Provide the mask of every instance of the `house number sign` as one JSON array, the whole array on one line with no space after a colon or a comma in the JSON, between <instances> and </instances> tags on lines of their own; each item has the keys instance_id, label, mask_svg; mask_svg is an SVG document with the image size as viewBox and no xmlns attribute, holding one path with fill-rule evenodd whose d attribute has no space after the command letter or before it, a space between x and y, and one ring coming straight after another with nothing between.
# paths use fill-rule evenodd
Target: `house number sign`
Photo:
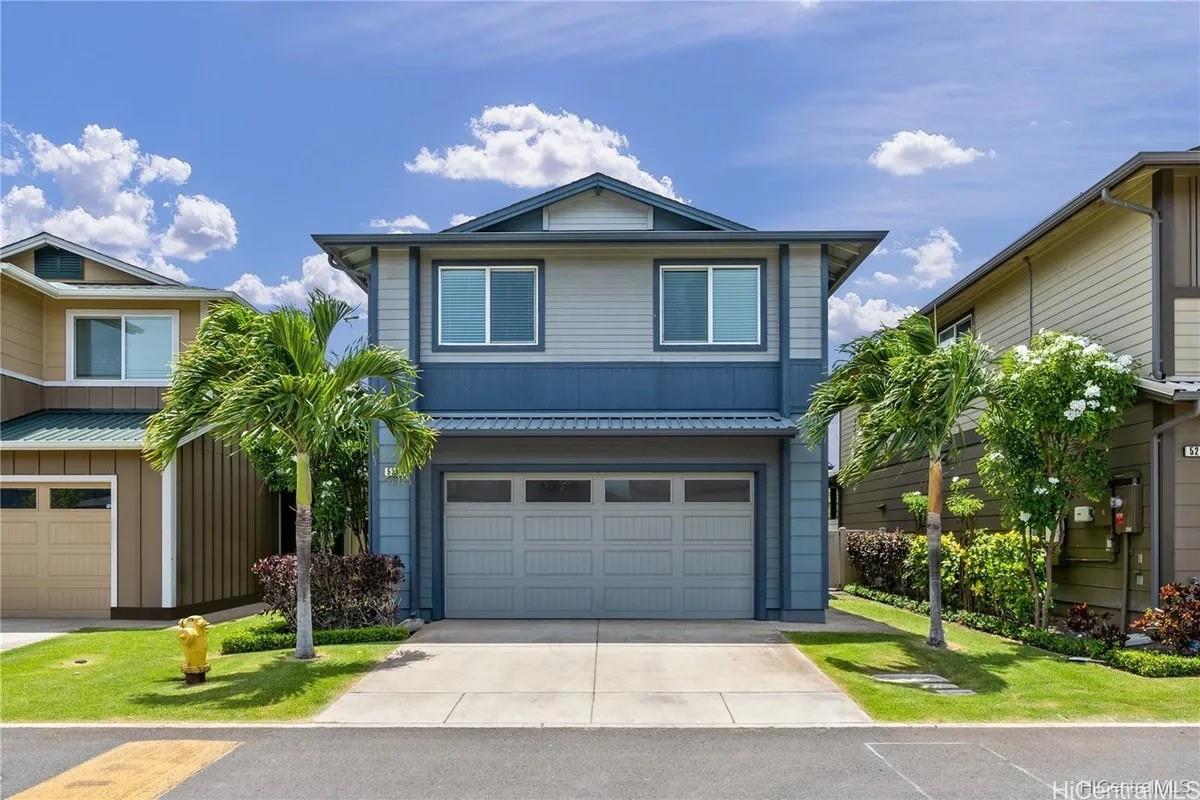
<instances>
[{"instance_id":1,"label":"house number sign","mask_svg":"<svg viewBox=\"0 0 1200 800\"><path fill-rule=\"evenodd\" d=\"M1188 458L1200 458L1200 444L1191 444L1189 445L1184 445L1183 450L1183 457Z\"/></svg>"}]
</instances>

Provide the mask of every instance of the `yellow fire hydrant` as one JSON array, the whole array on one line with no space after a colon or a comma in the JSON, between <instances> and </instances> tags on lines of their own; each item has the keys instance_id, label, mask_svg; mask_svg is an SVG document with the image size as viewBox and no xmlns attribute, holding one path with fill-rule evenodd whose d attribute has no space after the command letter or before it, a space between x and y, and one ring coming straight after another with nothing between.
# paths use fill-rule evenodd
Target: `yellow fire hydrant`
<instances>
[{"instance_id":1,"label":"yellow fire hydrant","mask_svg":"<svg viewBox=\"0 0 1200 800\"><path fill-rule=\"evenodd\" d=\"M205 682L210 666L208 662L208 629L211 625L201 616L193 615L179 621L178 625L180 629L178 636L183 650L184 662L181 669L185 676L185 683L190 685Z\"/></svg>"}]
</instances>

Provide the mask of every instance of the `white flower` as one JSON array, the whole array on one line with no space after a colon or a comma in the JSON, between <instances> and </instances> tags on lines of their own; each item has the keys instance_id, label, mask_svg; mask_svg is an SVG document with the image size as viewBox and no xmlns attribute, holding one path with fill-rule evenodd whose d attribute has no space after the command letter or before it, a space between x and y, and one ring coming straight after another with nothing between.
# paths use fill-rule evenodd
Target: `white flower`
<instances>
[{"instance_id":1,"label":"white flower","mask_svg":"<svg viewBox=\"0 0 1200 800\"><path fill-rule=\"evenodd\" d=\"M1020 521L1024 523L1029 521L1031 518L1031 514L1025 511L1021 511L1019 515Z\"/></svg>"},{"instance_id":2,"label":"white flower","mask_svg":"<svg viewBox=\"0 0 1200 800\"><path fill-rule=\"evenodd\" d=\"M1099 354L1103 352L1103 348L1099 345L1095 343L1089 343L1084 349L1083 351L1085 355L1092 356Z\"/></svg>"},{"instance_id":3,"label":"white flower","mask_svg":"<svg viewBox=\"0 0 1200 800\"><path fill-rule=\"evenodd\" d=\"M1106 409L1107 412L1112 413L1116 413L1118 409L1114 406L1109 405Z\"/></svg>"},{"instance_id":4,"label":"white flower","mask_svg":"<svg viewBox=\"0 0 1200 800\"><path fill-rule=\"evenodd\" d=\"M1030 352L1028 347L1024 345L1017 345L1014 349L1016 356L1022 361L1028 361L1030 356Z\"/></svg>"},{"instance_id":5,"label":"white flower","mask_svg":"<svg viewBox=\"0 0 1200 800\"><path fill-rule=\"evenodd\" d=\"M1097 400L1091 399L1087 401L1088 408L1094 409L1099 407L1099 401Z\"/></svg>"},{"instance_id":6,"label":"white flower","mask_svg":"<svg viewBox=\"0 0 1200 800\"><path fill-rule=\"evenodd\" d=\"M1048 482L1053 485L1056 485L1060 483L1059 479L1055 477L1049 477Z\"/></svg>"},{"instance_id":7,"label":"white flower","mask_svg":"<svg viewBox=\"0 0 1200 800\"><path fill-rule=\"evenodd\" d=\"M1084 398L1095 398L1100 396L1101 390L1099 386L1093 383L1086 384L1084 391Z\"/></svg>"},{"instance_id":8,"label":"white flower","mask_svg":"<svg viewBox=\"0 0 1200 800\"><path fill-rule=\"evenodd\" d=\"M1034 488L1034 494L1042 495L1046 494L1048 490L1043 486L1038 486Z\"/></svg>"},{"instance_id":9,"label":"white flower","mask_svg":"<svg viewBox=\"0 0 1200 800\"><path fill-rule=\"evenodd\" d=\"M1126 354L1120 356L1117 360L1117 365L1123 369L1129 369L1134 361L1130 355Z\"/></svg>"}]
</instances>

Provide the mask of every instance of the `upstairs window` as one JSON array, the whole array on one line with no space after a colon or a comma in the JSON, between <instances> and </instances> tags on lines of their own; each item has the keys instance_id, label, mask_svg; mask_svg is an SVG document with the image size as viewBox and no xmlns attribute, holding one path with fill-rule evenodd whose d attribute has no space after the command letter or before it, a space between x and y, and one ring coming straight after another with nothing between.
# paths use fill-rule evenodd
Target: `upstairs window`
<instances>
[{"instance_id":1,"label":"upstairs window","mask_svg":"<svg viewBox=\"0 0 1200 800\"><path fill-rule=\"evenodd\" d=\"M959 337L971 332L973 325L973 315L968 314L955 322L940 329L938 333L938 342L939 346L947 346L952 343Z\"/></svg>"},{"instance_id":2,"label":"upstairs window","mask_svg":"<svg viewBox=\"0 0 1200 800\"><path fill-rule=\"evenodd\" d=\"M438 308L439 326L437 344L445 346L536 346L540 339L538 312L540 270L536 264L524 265L438 266Z\"/></svg>"},{"instance_id":3,"label":"upstairs window","mask_svg":"<svg viewBox=\"0 0 1200 800\"><path fill-rule=\"evenodd\" d=\"M759 265L662 265L659 274L659 343L666 346L713 346L722 345L756 347L762 345L762 271Z\"/></svg>"},{"instance_id":4,"label":"upstairs window","mask_svg":"<svg viewBox=\"0 0 1200 800\"><path fill-rule=\"evenodd\" d=\"M34 252L34 273L37 277L47 280L80 280L84 279L83 270L83 258L77 254L51 246L44 246Z\"/></svg>"},{"instance_id":5,"label":"upstairs window","mask_svg":"<svg viewBox=\"0 0 1200 800\"><path fill-rule=\"evenodd\" d=\"M165 314L105 314L77 313L70 315L70 331L72 371L71 377L77 380L141 381L165 381L169 376L172 357L175 351L175 317Z\"/></svg>"}]
</instances>

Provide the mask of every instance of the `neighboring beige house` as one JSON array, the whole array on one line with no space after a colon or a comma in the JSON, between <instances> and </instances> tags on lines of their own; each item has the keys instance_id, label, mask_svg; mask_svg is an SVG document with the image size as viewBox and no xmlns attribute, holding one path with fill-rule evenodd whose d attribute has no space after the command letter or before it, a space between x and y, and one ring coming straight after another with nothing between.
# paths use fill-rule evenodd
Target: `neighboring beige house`
<instances>
[{"instance_id":1,"label":"neighboring beige house","mask_svg":"<svg viewBox=\"0 0 1200 800\"><path fill-rule=\"evenodd\" d=\"M1142 366L1139 397L1124 426L1114 433L1110 458L1114 493L1129 501L1118 524L1106 502L1091 505L1094 522L1068 521L1064 550L1056 575L1059 609L1078 601L1135 614L1154 602L1159 584L1200 579L1200 344L1200 150L1140 153L1061 208L921 310L934 317L945 340L969 329L998 353L1028 339L1040 329L1070 331L1100 340L1109 350L1134 356ZM899 499L902 492L926 489L924 464L911 462L877 470L856 486L842 489L841 524L849 529L913 525ZM975 468L983 449L971 419L965 425L965 447L946 477L964 475L982 494ZM844 459L854 431L854 412L842 415L840 449ZM1001 527L998 504L990 498L978 523L989 528ZM958 521L946 519L950 530Z\"/></svg>"},{"instance_id":2,"label":"neighboring beige house","mask_svg":"<svg viewBox=\"0 0 1200 800\"><path fill-rule=\"evenodd\" d=\"M7 616L51 616L167 618L240 604L255 597L256 587L248 566L277 548L273 499L244 456L205 435L188 441L165 472L156 472L140 457L147 418L160 406L173 358L192 337L212 302L243 300L231 292L188 286L43 232L0 249L0 614Z\"/></svg>"}]
</instances>

